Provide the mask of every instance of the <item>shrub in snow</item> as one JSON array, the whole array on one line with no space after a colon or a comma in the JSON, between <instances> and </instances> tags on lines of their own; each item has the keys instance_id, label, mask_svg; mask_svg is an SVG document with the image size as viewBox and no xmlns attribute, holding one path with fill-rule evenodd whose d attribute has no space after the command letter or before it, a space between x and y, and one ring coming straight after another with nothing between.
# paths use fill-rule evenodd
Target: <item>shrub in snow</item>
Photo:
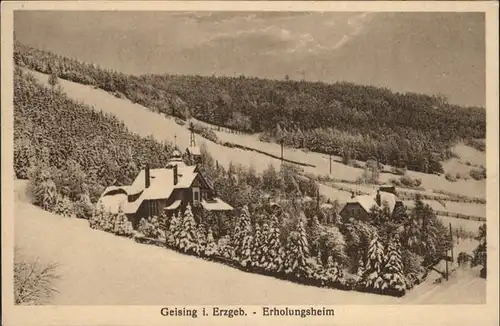
<instances>
[{"instance_id":1,"label":"shrub in snow","mask_svg":"<svg viewBox=\"0 0 500 326\"><path fill-rule=\"evenodd\" d=\"M146 237L150 238L157 239L163 236L165 234L164 233L160 224L160 220L157 216L153 216L153 217L146 218L142 218L139 223L138 230L141 233Z\"/></svg>"},{"instance_id":2,"label":"shrub in snow","mask_svg":"<svg viewBox=\"0 0 500 326\"><path fill-rule=\"evenodd\" d=\"M334 261L332 256L329 256L326 263L325 272L326 280L327 284L331 284L342 283L343 281L344 274L340 264L338 262Z\"/></svg>"},{"instance_id":3,"label":"shrub in snow","mask_svg":"<svg viewBox=\"0 0 500 326\"><path fill-rule=\"evenodd\" d=\"M486 278L487 274L487 237L486 224L479 227L478 237L477 235L476 239L479 243L477 247L473 251L472 266L477 266L481 264L482 268L479 275L483 278Z\"/></svg>"},{"instance_id":4,"label":"shrub in snow","mask_svg":"<svg viewBox=\"0 0 500 326\"><path fill-rule=\"evenodd\" d=\"M92 215L94 209L94 205L92 203L88 194L82 194L79 199L74 205L74 211L77 218L82 218L89 219L93 216Z\"/></svg>"},{"instance_id":5,"label":"shrub in snow","mask_svg":"<svg viewBox=\"0 0 500 326\"><path fill-rule=\"evenodd\" d=\"M56 202L52 211L56 214L66 217L71 217L73 214L73 204L69 198L58 194L56 197Z\"/></svg>"},{"instance_id":6,"label":"shrub in snow","mask_svg":"<svg viewBox=\"0 0 500 326\"><path fill-rule=\"evenodd\" d=\"M229 235L220 238L217 244L217 250L218 254L227 259L234 259L235 254L234 253L234 249L232 245L232 241Z\"/></svg>"},{"instance_id":7,"label":"shrub in snow","mask_svg":"<svg viewBox=\"0 0 500 326\"><path fill-rule=\"evenodd\" d=\"M57 191L55 183L51 179L47 179L42 181L40 185L35 188L35 204L37 204L47 211L53 211L54 208L57 202Z\"/></svg>"}]
</instances>

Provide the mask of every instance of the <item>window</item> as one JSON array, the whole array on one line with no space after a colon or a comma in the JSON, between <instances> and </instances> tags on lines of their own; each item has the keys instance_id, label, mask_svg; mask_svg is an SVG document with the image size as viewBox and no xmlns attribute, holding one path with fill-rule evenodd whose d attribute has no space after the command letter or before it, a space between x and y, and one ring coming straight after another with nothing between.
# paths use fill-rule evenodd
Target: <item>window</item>
<instances>
[{"instance_id":1,"label":"window","mask_svg":"<svg viewBox=\"0 0 500 326\"><path fill-rule=\"evenodd\" d=\"M193 190L193 202L194 204L198 204L200 200L200 189L198 187L194 187Z\"/></svg>"}]
</instances>

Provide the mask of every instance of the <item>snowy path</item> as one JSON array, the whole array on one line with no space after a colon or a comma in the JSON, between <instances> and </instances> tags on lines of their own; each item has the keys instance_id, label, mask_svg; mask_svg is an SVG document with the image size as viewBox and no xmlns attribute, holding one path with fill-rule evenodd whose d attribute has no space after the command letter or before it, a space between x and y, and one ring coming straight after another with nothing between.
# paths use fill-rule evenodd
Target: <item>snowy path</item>
<instances>
[{"instance_id":1,"label":"snowy path","mask_svg":"<svg viewBox=\"0 0 500 326\"><path fill-rule=\"evenodd\" d=\"M264 276L247 273L219 264L184 255L162 248L141 244L103 232L90 229L84 220L68 219L46 212L28 203L23 195L26 181L16 181L15 224L15 242L25 255L38 257L44 262L54 261L59 264L62 277L57 284L59 291L53 298L50 304L93 305L111 304L118 305L205 304L209 305L224 304L275 304L372 304L481 302L484 297L485 281L469 274L457 287L458 280L442 285L422 284L402 299L385 296L318 288L300 285Z\"/></svg>"}]
</instances>

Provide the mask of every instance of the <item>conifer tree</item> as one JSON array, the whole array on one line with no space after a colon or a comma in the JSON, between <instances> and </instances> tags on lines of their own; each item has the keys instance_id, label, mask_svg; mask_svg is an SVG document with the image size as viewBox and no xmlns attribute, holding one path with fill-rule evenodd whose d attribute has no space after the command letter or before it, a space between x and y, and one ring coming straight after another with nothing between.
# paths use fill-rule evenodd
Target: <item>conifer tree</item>
<instances>
[{"instance_id":1,"label":"conifer tree","mask_svg":"<svg viewBox=\"0 0 500 326\"><path fill-rule=\"evenodd\" d=\"M233 238L233 247L235 251L235 258L244 266L249 263L251 258L252 234L250 218L248 207L244 206L237 222Z\"/></svg>"},{"instance_id":2,"label":"conifer tree","mask_svg":"<svg viewBox=\"0 0 500 326\"><path fill-rule=\"evenodd\" d=\"M207 234L206 240L206 244L204 250L204 255L208 257L210 257L216 254L217 254L217 245L215 241L213 235L212 230L213 229L209 228Z\"/></svg>"},{"instance_id":3,"label":"conifer tree","mask_svg":"<svg viewBox=\"0 0 500 326\"><path fill-rule=\"evenodd\" d=\"M361 284L364 275L365 273L365 261L363 256L361 255L358 256L361 258L359 258L357 270L356 275L359 283L360 282Z\"/></svg>"},{"instance_id":4,"label":"conifer tree","mask_svg":"<svg viewBox=\"0 0 500 326\"><path fill-rule=\"evenodd\" d=\"M196 230L196 225L192 211L189 205L183 215L182 222L182 226L178 233L179 245L179 249L184 252L189 253L198 253L198 246Z\"/></svg>"},{"instance_id":5,"label":"conifer tree","mask_svg":"<svg viewBox=\"0 0 500 326\"><path fill-rule=\"evenodd\" d=\"M169 234L167 237L167 244L178 248L179 246L179 235L181 230L182 222L181 217L179 217L177 213L174 213L171 218L169 228Z\"/></svg>"},{"instance_id":6,"label":"conifer tree","mask_svg":"<svg viewBox=\"0 0 500 326\"><path fill-rule=\"evenodd\" d=\"M259 239L260 245L260 252L261 254L259 258L258 265L259 267L263 268L268 254L268 249L267 243L270 236L270 229L268 223L264 222L262 228L260 235L260 241Z\"/></svg>"},{"instance_id":7,"label":"conifer tree","mask_svg":"<svg viewBox=\"0 0 500 326\"><path fill-rule=\"evenodd\" d=\"M317 263L321 266L323 265L322 257L321 252L322 251L318 250L316 258Z\"/></svg>"},{"instance_id":8,"label":"conifer tree","mask_svg":"<svg viewBox=\"0 0 500 326\"><path fill-rule=\"evenodd\" d=\"M102 218L100 222L100 226L102 231L109 232L111 229L112 231L111 220L111 216L110 212L106 209L105 208L102 214Z\"/></svg>"},{"instance_id":9,"label":"conifer tree","mask_svg":"<svg viewBox=\"0 0 500 326\"><path fill-rule=\"evenodd\" d=\"M92 215L89 219L89 226L93 229L99 229L100 227L102 216L104 209L102 202L98 204L94 210Z\"/></svg>"},{"instance_id":10,"label":"conifer tree","mask_svg":"<svg viewBox=\"0 0 500 326\"><path fill-rule=\"evenodd\" d=\"M259 268L263 253L262 252L263 240L263 236L260 227L257 222L255 224L254 231L254 235L253 239L251 257L251 266Z\"/></svg>"},{"instance_id":11,"label":"conifer tree","mask_svg":"<svg viewBox=\"0 0 500 326\"><path fill-rule=\"evenodd\" d=\"M265 232L269 235L265 239L263 260L261 258L261 267L267 271L271 271L279 273L283 270L284 249L280 240L280 231L279 224L277 216L273 214L271 221L270 227L268 232Z\"/></svg>"},{"instance_id":12,"label":"conifer tree","mask_svg":"<svg viewBox=\"0 0 500 326\"><path fill-rule=\"evenodd\" d=\"M118 211L117 215L115 219L114 231L113 232L118 235L125 236L129 236L131 235L129 227L129 224L131 225L123 211L123 209L121 205L120 205L118 209Z\"/></svg>"},{"instance_id":13,"label":"conifer tree","mask_svg":"<svg viewBox=\"0 0 500 326\"><path fill-rule=\"evenodd\" d=\"M371 241L368 252L368 256L366 260L366 268L364 273L363 280L365 287L376 289L384 289L387 287L387 283L383 278L383 270L385 259L384 248L377 235L375 235Z\"/></svg>"},{"instance_id":14,"label":"conifer tree","mask_svg":"<svg viewBox=\"0 0 500 326\"><path fill-rule=\"evenodd\" d=\"M479 275L483 278L486 278L487 274L487 233L486 224L484 224L479 227L479 231L477 237L475 238L479 243L477 247L473 251L472 266L477 266L481 264L482 268Z\"/></svg>"},{"instance_id":15,"label":"conifer tree","mask_svg":"<svg viewBox=\"0 0 500 326\"><path fill-rule=\"evenodd\" d=\"M200 252L204 252L207 241L207 232L204 224L203 223L199 223L196 234L198 243L199 251Z\"/></svg>"},{"instance_id":16,"label":"conifer tree","mask_svg":"<svg viewBox=\"0 0 500 326\"><path fill-rule=\"evenodd\" d=\"M310 242L311 248L313 253L317 253L319 250L319 243L322 231L322 227L320 223L319 222L317 215L314 215L311 221L311 227L309 228Z\"/></svg>"},{"instance_id":17,"label":"conifer tree","mask_svg":"<svg viewBox=\"0 0 500 326\"><path fill-rule=\"evenodd\" d=\"M405 279L403 271L403 266L401 254L401 247L398 236L394 236L390 242L387 248L387 260L384 269L383 278L387 283L388 287L395 290L400 292L405 291L406 285Z\"/></svg>"},{"instance_id":18,"label":"conifer tree","mask_svg":"<svg viewBox=\"0 0 500 326\"><path fill-rule=\"evenodd\" d=\"M285 251L286 254L284 263L285 273L293 276L299 278L307 276L310 274L310 268L307 260L309 257L309 247L306 232L303 223L301 219L299 219L297 225L297 229L291 233L287 240L287 243Z\"/></svg>"}]
</instances>

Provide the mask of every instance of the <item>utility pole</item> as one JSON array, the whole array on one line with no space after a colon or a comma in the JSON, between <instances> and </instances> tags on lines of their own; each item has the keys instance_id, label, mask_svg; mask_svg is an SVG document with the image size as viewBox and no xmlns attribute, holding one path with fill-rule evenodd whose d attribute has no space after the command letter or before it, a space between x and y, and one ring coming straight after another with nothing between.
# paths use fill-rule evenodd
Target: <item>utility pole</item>
<instances>
[{"instance_id":1,"label":"utility pole","mask_svg":"<svg viewBox=\"0 0 500 326\"><path fill-rule=\"evenodd\" d=\"M446 263L445 266L446 264L445 277L446 281L447 281L449 280L448 275L449 271L448 270L448 259L446 259Z\"/></svg>"},{"instance_id":2,"label":"utility pole","mask_svg":"<svg viewBox=\"0 0 500 326\"><path fill-rule=\"evenodd\" d=\"M283 139L280 139L281 151L281 164L283 164L283 141L284 143Z\"/></svg>"},{"instance_id":3,"label":"utility pole","mask_svg":"<svg viewBox=\"0 0 500 326\"><path fill-rule=\"evenodd\" d=\"M329 154L329 172L330 176L332 172L332 156L333 155Z\"/></svg>"},{"instance_id":4,"label":"utility pole","mask_svg":"<svg viewBox=\"0 0 500 326\"><path fill-rule=\"evenodd\" d=\"M192 121L189 126L190 134L190 146L192 147L196 146L195 138L194 133L194 125Z\"/></svg>"},{"instance_id":5,"label":"utility pole","mask_svg":"<svg viewBox=\"0 0 500 326\"><path fill-rule=\"evenodd\" d=\"M451 223L449 223L450 238L451 250L451 255L452 261L454 261L454 257L453 244L453 236Z\"/></svg>"}]
</instances>

